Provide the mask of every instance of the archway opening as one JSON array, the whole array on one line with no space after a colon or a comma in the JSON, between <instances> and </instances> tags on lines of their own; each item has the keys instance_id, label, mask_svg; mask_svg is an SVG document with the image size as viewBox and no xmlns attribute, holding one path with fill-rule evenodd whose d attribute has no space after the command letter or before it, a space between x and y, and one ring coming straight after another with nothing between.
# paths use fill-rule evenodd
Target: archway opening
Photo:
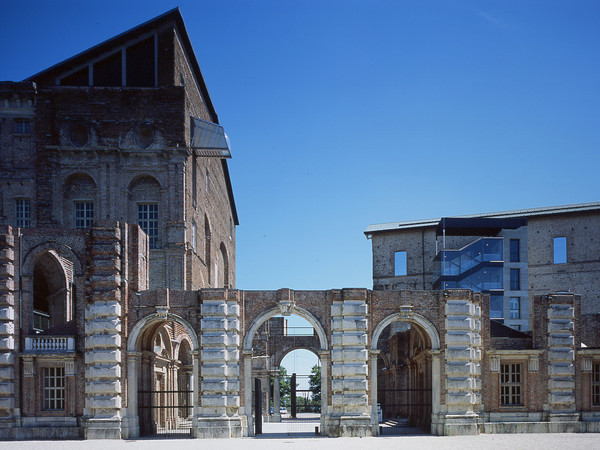
<instances>
[{"instance_id":1,"label":"archway opening","mask_svg":"<svg viewBox=\"0 0 600 450\"><path fill-rule=\"evenodd\" d=\"M397 320L386 326L379 336L376 347L379 352L377 364L377 402L381 434L397 435L429 433L431 426L432 400L432 343L426 331L416 323L407 321Z\"/></svg>"},{"instance_id":2,"label":"archway opening","mask_svg":"<svg viewBox=\"0 0 600 450\"><path fill-rule=\"evenodd\" d=\"M314 435L321 427L321 411L323 399L321 392L322 375L320 361L318 356L320 351L327 348L323 330L317 330L313 324L301 316L293 314L284 317L274 310L255 321L255 325L251 327L245 341L245 349L252 348L251 373L245 375L246 384L251 390L246 393L245 402L252 404L248 422L254 424L250 434L270 436L276 435L297 437Z\"/></svg>"},{"instance_id":3,"label":"archway opening","mask_svg":"<svg viewBox=\"0 0 600 450\"><path fill-rule=\"evenodd\" d=\"M71 319L71 309L68 300L67 281L62 266L52 253L46 251L36 262L33 272L33 305L32 328L35 333L49 333L66 334L65 326Z\"/></svg>"},{"instance_id":4,"label":"archway opening","mask_svg":"<svg viewBox=\"0 0 600 450\"><path fill-rule=\"evenodd\" d=\"M143 436L168 437L191 437L193 433L193 412L194 408L193 393L194 381L192 347L192 338L184 326L176 320L158 322L146 328L139 338L139 351L141 351L141 365L138 375L138 386L137 398L139 422L139 433Z\"/></svg>"}]
</instances>

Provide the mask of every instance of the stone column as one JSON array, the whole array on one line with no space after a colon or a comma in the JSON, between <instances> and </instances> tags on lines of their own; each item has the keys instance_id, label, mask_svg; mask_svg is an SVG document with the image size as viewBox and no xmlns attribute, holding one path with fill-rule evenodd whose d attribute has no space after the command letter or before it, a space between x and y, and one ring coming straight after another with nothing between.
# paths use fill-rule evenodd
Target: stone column
<instances>
[{"instance_id":1,"label":"stone column","mask_svg":"<svg viewBox=\"0 0 600 450\"><path fill-rule=\"evenodd\" d=\"M329 375L330 353L329 351L320 351L319 355L321 363L321 412L320 429L322 435L328 435L328 418L332 411L332 409L329 400Z\"/></svg>"},{"instance_id":2,"label":"stone column","mask_svg":"<svg viewBox=\"0 0 600 450\"><path fill-rule=\"evenodd\" d=\"M332 396L332 410L326 425L327 434L331 436L354 436L359 437L372 435L371 422L371 409L368 404L368 388L367 384L368 366L367 333L368 322L367 291L363 289L345 289L341 291L333 291L332 318L332 378L331 382Z\"/></svg>"},{"instance_id":3,"label":"stone column","mask_svg":"<svg viewBox=\"0 0 600 450\"><path fill-rule=\"evenodd\" d=\"M432 407L431 430L432 435L442 435L444 430L437 425L440 423L441 403L441 374L440 351L436 350L431 352L431 390L432 388L431 397Z\"/></svg>"},{"instance_id":4,"label":"stone column","mask_svg":"<svg viewBox=\"0 0 600 450\"><path fill-rule=\"evenodd\" d=\"M127 406L126 415L123 419L122 430L122 437L125 439L131 439L139 437L139 425L138 402L138 393L139 387L138 382L138 378L141 368L141 362L142 352L127 352Z\"/></svg>"},{"instance_id":5,"label":"stone column","mask_svg":"<svg viewBox=\"0 0 600 450\"><path fill-rule=\"evenodd\" d=\"M377 393L378 389L378 378L377 380L378 372L378 357L381 352L380 350L370 350L370 374L371 386L370 390L371 412L371 421L372 431L373 435L379 435L379 421L378 410L377 406L379 402L378 401Z\"/></svg>"},{"instance_id":6,"label":"stone column","mask_svg":"<svg viewBox=\"0 0 600 450\"><path fill-rule=\"evenodd\" d=\"M576 412L575 395L575 340L574 333L575 325L574 320L575 316L574 295L564 294L566 295L552 295L546 297L548 304L548 321L547 325L548 337L548 405L550 422L564 422L560 424L551 425L551 431L556 432L578 431L577 424L580 415Z\"/></svg>"},{"instance_id":7,"label":"stone column","mask_svg":"<svg viewBox=\"0 0 600 450\"><path fill-rule=\"evenodd\" d=\"M280 389L279 368L277 368L273 375L273 411L272 422L281 422L281 418L280 409L281 405L280 400Z\"/></svg>"},{"instance_id":8,"label":"stone column","mask_svg":"<svg viewBox=\"0 0 600 450\"><path fill-rule=\"evenodd\" d=\"M121 350L121 278L120 243L121 231L116 223L103 223L93 228L91 248L92 257L91 268L90 300L85 307L85 402L84 415L88 417L84 433L86 439L121 439L121 365L122 361Z\"/></svg>"},{"instance_id":9,"label":"stone column","mask_svg":"<svg viewBox=\"0 0 600 450\"><path fill-rule=\"evenodd\" d=\"M252 357L253 353L252 350L244 350L243 354L244 360L244 401L243 414L246 416L247 432L248 436L254 436L254 427L252 409L253 411L252 396L253 387L252 378Z\"/></svg>"},{"instance_id":10,"label":"stone column","mask_svg":"<svg viewBox=\"0 0 600 450\"><path fill-rule=\"evenodd\" d=\"M15 272L14 237L11 226L0 228L0 439L13 439L10 429L14 426L15 404L14 362L15 342L14 278Z\"/></svg>"},{"instance_id":11,"label":"stone column","mask_svg":"<svg viewBox=\"0 0 600 450\"><path fill-rule=\"evenodd\" d=\"M238 292L220 289L208 289L201 292L202 304L201 308L202 318L201 327L202 331L201 340L201 387L200 408L198 418L198 437L207 438L241 437L243 433L242 420L239 415L240 399L239 364L240 354L240 310Z\"/></svg>"},{"instance_id":12,"label":"stone column","mask_svg":"<svg viewBox=\"0 0 600 450\"><path fill-rule=\"evenodd\" d=\"M446 378L446 414L444 420L444 435L469 435L478 434L477 421L481 403L481 349L481 338L480 334L481 324L481 309L479 303L479 295L466 291L456 291L457 296L467 295L471 298L456 298L450 290L450 294L446 291L444 295L451 295L446 298L445 310Z\"/></svg>"}]
</instances>

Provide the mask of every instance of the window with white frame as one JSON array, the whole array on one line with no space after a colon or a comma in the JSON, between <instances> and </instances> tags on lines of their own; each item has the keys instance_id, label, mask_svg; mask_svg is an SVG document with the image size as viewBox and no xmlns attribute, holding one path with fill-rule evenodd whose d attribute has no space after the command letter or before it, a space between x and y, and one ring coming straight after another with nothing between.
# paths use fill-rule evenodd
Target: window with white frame
<instances>
[{"instance_id":1,"label":"window with white frame","mask_svg":"<svg viewBox=\"0 0 600 450\"><path fill-rule=\"evenodd\" d=\"M93 225L94 211L94 206L93 202L78 201L74 202L74 206L75 228L88 228Z\"/></svg>"},{"instance_id":2,"label":"window with white frame","mask_svg":"<svg viewBox=\"0 0 600 450\"><path fill-rule=\"evenodd\" d=\"M47 367L43 369L43 410L65 410L65 374L64 367Z\"/></svg>"},{"instance_id":3,"label":"window with white frame","mask_svg":"<svg viewBox=\"0 0 600 450\"><path fill-rule=\"evenodd\" d=\"M30 227L30 199L23 198L15 199L15 223L16 227L21 228L26 228Z\"/></svg>"},{"instance_id":4,"label":"window with white frame","mask_svg":"<svg viewBox=\"0 0 600 450\"><path fill-rule=\"evenodd\" d=\"M595 362L592 364L591 393L591 400L593 406L600 406L600 362Z\"/></svg>"},{"instance_id":5,"label":"window with white frame","mask_svg":"<svg viewBox=\"0 0 600 450\"><path fill-rule=\"evenodd\" d=\"M158 204L138 204L138 223L144 232L148 235L150 248L154 249L158 248Z\"/></svg>"},{"instance_id":6,"label":"window with white frame","mask_svg":"<svg viewBox=\"0 0 600 450\"><path fill-rule=\"evenodd\" d=\"M502 406L517 406L522 405L522 400L521 396L522 388L522 364L518 363L502 363L500 366L500 398Z\"/></svg>"}]
</instances>

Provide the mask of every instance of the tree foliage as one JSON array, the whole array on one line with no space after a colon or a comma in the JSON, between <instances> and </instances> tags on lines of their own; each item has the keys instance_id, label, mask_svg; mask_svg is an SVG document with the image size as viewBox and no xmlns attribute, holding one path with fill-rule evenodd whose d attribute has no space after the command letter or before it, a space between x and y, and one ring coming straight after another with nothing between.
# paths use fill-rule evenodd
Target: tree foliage
<instances>
[{"instance_id":1,"label":"tree foliage","mask_svg":"<svg viewBox=\"0 0 600 450\"><path fill-rule=\"evenodd\" d=\"M311 374L309 376L309 388L312 392L311 401L312 404L317 406L321 404L321 367L318 365L314 365L311 370Z\"/></svg>"}]
</instances>

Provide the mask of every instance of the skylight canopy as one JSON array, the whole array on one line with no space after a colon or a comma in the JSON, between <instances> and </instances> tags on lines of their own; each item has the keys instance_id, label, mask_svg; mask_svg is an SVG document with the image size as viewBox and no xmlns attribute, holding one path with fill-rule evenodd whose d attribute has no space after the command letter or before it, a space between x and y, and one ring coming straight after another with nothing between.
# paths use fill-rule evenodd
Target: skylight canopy
<instances>
[{"instance_id":1,"label":"skylight canopy","mask_svg":"<svg viewBox=\"0 0 600 450\"><path fill-rule=\"evenodd\" d=\"M191 132L190 147L197 152L198 156L208 156L226 158L231 158L230 145L229 140L224 131L223 127L217 124L193 117L191 117Z\"/></svg>"}]
</instances>

